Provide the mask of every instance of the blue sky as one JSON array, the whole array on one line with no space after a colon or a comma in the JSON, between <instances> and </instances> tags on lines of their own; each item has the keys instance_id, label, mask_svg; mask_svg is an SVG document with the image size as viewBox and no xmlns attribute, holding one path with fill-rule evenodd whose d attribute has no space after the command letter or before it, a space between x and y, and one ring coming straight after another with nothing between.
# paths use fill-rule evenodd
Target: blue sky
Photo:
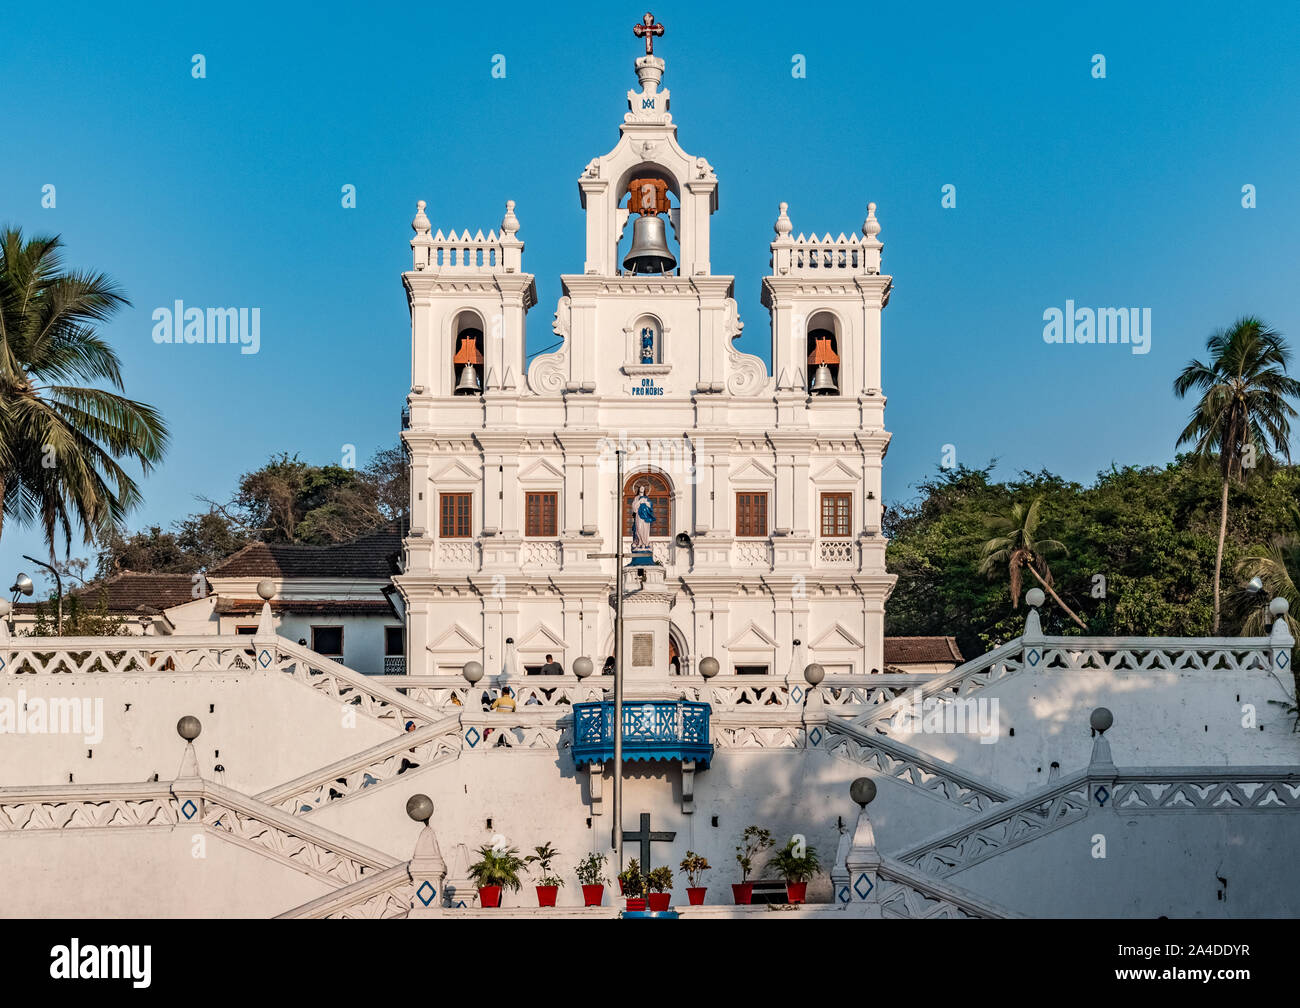
<instances>
[{"instance_id":1,"label":"blue sky","mask_svg":"<svg viewBox=\"0 0 1300 1008\"><path fill-rule=\"evenodd\" d=\"M1000 458L999 475L1045 467L1082 481L1113 464L1166 462L1188 409L1169 392L1173 377L1214 328L1255 312L1300 343L1295 231L1300 221L1300 62L1293 57L1300 12L1293 4L1013 5L777 5L655 5L680 143L711 161L720 181L720 207L712 222L714 270L735 275L747 350L769 357L769 324L758 297L778 202L787 200L796 232L852 232L875 200L895 291L884 317L887 422L895 437L886 465L886 498L906 499L951 443L967 465ZM498 227L506 198L517 200L527 270L537 275L540 303L529 315L530 350L547 347L560 273L582 271L583 222L575 180L588 161L613 147L640 45L630 31L645 8L614 5L457 4L107 5L14 6L5 13L0 222L63 235L72 264L108 271L135 303L103 330L124 359L128 393L162 409L174 441L132 524L168 523L199 507L194 497L228 498L238 475L283 449L320 463L394 444L409 377L409 324L401 282L415 201L425 198L435 229ZM189 305L261 307L261 350L153 344L151 312L180 298ZM1152 350L1044 344L1042 313L1071 299L1079 306L1151 308ZM0 577L44 553L35 535L8 525L0 545ZM356 185L357 208L340 207L342 185ZM206 79L191 77L193 54L206 57ZM942 186L956 186L956 208L941 207ZM1257 208L1242 208L1242 186L1256 187ZM56 208L41 208L44 185L56 186ZM1092 77L1093 54L1105 55L1105 80ZM491 77L494 55L506 56L506 78ZM796 53L806 58L807 78L791 76Z\"/></svg>"}]
</instances>

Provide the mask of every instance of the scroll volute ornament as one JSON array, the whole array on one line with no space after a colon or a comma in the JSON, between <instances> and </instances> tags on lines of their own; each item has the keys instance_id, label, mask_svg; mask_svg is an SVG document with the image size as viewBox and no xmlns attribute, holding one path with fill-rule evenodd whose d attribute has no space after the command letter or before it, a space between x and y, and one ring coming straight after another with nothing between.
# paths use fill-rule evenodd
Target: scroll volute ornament
<instances>
[{"instance_id":1,"label":"scroll volute ornament","mask_svg":"<svg viewBox=\"0 0 1300 1008\"><path fill-rule=\"evenodd\" d=\"M646 216L668 213L671 208L667 197L668 183L662 180L652 178L632 179L628 185L629 198L627 206L627 210Z\"/></svg>"}]
</instances>

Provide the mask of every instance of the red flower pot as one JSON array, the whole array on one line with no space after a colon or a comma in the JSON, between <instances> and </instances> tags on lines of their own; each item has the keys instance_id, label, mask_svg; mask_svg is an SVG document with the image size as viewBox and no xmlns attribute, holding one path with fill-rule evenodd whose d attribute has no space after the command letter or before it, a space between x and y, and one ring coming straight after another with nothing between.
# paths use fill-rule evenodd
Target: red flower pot
<instances>
[{"instance_id":1,"label":"red flower pot","mask_svg":"<svg viewBox=\"0 0 1300 1008\"><path fill-rule=\"evenodd\" d=\"M603 893L604 885L581 885L585 907L595 906L600 906L603 901Z\"/></svg>"},{"instance_id":2,"label":"red flower pot","mask_svg":"<svg viewBox=\"0 0 1300 1008\"><path fill-rule=\"evenodd\" d=\"M481 907L486 908L496 908L500 906L501 894L502 890L500 886L484 886L478 889Z\"/></svg>"},{"instance_id":3,"label":"red flower pot","mask_svg":"<svg viewBox=\"0 0 1300 1008\"><path fill-rule=\"evenodd\" d=\"M536 889L539 907L555 907L557 898L558 886L547 886L537 885Z\"/></svg>"},{"instance_id":4,"label":"red flower pot","mask_svg":"<svg viewBox=\"0 0 1300 1008\"><path fill-rule=\"evenodd\" d=\"M687 891L688 895L689 905L703 905L707 887L688 887Z\"/></svg>"},{"instance_id":5,"label":"red flower pot","mask_svg":"<svg viewBox=\"0 0 1300 1008\"><path fill-rule=\"evenodd\" d=\"M797 883L787 882L787 898L789 903L794 904L799 904L804 902L806 895L807 882Z\"/></svg>"},{"instance_id":6,"label":"red flower pot","mask_svg":"<svg viewBox=\"0 0 1300 1008\"><path fill-rule=\"evenodd\" d=\"M660 912L669 910L671 903L671 892L651 892L648 896L649 910L656 912Z\"/></svg>"},{"instance_id":7,"label":"red flower pot","mask_svg":"<svg viewBox=\"0 0 1300 1008\"><path fill-rule=\"evenodd\" d=\"M622 878L618 878L619 892L620 896L625 896L625 887L624 882Z\"/></svg>"},{"instance_id":8,"label":"red flower pot","mask_svg":"<svg viewBox=\"0 0 1300 1008\"><path fill-rule=\"evenodd\" d=\"M732 884L733 898L736 905L750 905L752 901L753 883L742 883L740 884Z\"/></svg>"},{"instance_id":9,"label":"red flower pot","mask_svg":"<svg viewBox=\"0 0 1300 1008\"><path fill-rule=\"evenodd\" d=\"M646 899L639 897L628 897L626 900L626 909L630 911L644 911L646 908Z\"/></svg>"}]
</instances>

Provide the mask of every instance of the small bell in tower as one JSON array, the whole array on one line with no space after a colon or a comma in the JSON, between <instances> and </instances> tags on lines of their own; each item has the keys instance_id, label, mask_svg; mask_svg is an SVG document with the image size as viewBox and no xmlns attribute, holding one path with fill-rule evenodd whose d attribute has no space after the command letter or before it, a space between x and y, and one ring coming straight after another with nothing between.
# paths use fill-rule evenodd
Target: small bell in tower
<instances>
[{"instance_id":1,"label":"small bell in tower","mask_svg":"<svg viewBox=\"0 0 1300 1008\"><path fill-rule=\"evenodd\" d=\"M622 266L629 274L667 274L678 265L668 246L665 222L659 214L669 212L670 206L666 195L667 183L659 179L634 179L629 184L628 211L638 215L635 219L631 246Z\"/></svg>"},{"instance_id":2,"label":"small bell in tower","mask_svg":"<svg viewBox=\"0 0 1300 1008\"><path fill-rule=\"evenodd\" d=\"M460 365L459 377L454 391L455 395L473 395L482 393L476 365L482 365L483 357L477 345L478 332L471 330L462 335L461 345L453 359L453 365Z\"/></svg>"},{"instance_id":3,"label":"small bell in tower","mask_svg":"<svg viewBox=\"0 0 1300 1008\"><path fill-rule=\"evenodd\" d=\"M832 337L819 335L815 339L814 349L808 358L809 365L817 365L809 392L815 395L838 394L838 389L829 365L839 363L839 358L832 345Z\"/></svg>"}]
</instances>

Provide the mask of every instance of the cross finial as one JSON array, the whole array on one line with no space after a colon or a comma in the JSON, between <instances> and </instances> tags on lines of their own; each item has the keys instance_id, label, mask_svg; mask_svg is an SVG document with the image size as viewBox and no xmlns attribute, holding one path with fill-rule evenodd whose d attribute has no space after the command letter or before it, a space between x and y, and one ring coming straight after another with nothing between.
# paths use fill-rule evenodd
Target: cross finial
<instances>
[{"instance_id":1,"label":"cross finial","mask_svg":"<svg viewBox=\"0 0 1300 1008\"><path fill-rule=\"evenodd\" d=\"M643 16L642 23L634 26L634 34L638 37L645 37L646 55L653 55L653 38L664 34L665 29L664 25L655 23L653 14L648 12Z\"/></svg>"}]
</instances>

